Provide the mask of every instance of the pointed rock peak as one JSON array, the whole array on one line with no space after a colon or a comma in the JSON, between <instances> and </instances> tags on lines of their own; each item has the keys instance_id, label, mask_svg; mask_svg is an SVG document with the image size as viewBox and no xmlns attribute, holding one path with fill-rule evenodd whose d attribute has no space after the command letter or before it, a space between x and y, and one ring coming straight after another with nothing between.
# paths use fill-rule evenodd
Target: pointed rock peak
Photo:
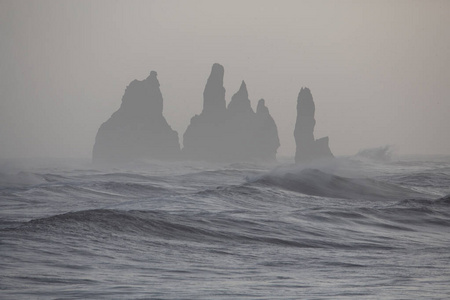
<instances>
[{"instance_id":1,"label":"pointed rock peak","mask_svg":"<svg viewBox=\"0 0 450 300\"><path fill-rule=\"evenodd\" d=\"M245 81L243 80L240 87L238 91L235 95L238 95L243 98L248 99L248 93Z\"/></svg>"},{"instance_id":2,"label":"pointed rock peak","mask_svg":"<svg viewBox=\"0 0 450 300\"><path fill-rule=\"evenodd\" d=\"M217 63L214 63L212 67L210 75L207 81L207 85L211 85L211 84L223 86L224 71L224 67L221 65Z\"/></svg>"},{"instance_id":3,"label":"pointed rock peak","mask_svg":"<svg viewBox=\"0 0 450 300\"><path fill-rule=\"evenodd\" d=\"M223 77L224 71L224 67L221 65L217 63L214 63L212 67L211 74L210 76L214 75L212 74L217 75Z\"/></svg>"},{"instance_id":4,"label":"pointed rock peak","mask_svg":"<svg viewBox=\"0 0 450 300\"><path fill-rule=\"evenodd\" d=\"M296 163L303 162L308 162L317 159L330 158L334 157L328 145L328 138L324 138L315 140L314 135L314 129L316 122L314 117L315 111L315 106L311 92L308 88L301 88L298 96L297 109L297 117L294 134L296 145L296 150L295 159Z\"/></svg>"},{"instance_id":5,"label":"pointed rock peak","mask_svg":"<svg viewBox=\"0 0 450 300\"><path fill-rule=\"evenodd\" d=\"M302 97L303 98L311 98L312 100L312 95L310 89L306 87L302 87L299 94L299 99L301 95Z\"/></svg>"},{"instance_id":6,"label":"pointed rock peak","mask_svg":"<svg viewBox=\"0 0 450 300\"><path fill-rule=\"evenodd\" d=\"M203 94L204 101L203 104L203 113L208 114L212 113L215 114L222 114L226 109L225 92L225 88L223 87L224 69L222 65L215 63L212 67L211 72L206 84Z\"/></svg>"},{"instance_id":7,"label":"pointed rock peak","mask_svg":"<svg viewBox=\"0 0 450 300\"><path fill-rule=\"evenodd\" d=\"M242 80L240 88L240 92L242 90L247 90L245 81L243 80Z\"/></svg>"},{"instance_id":8,"label":"pointed rock peak","mask_svg":"<svg viewBox=\"0 0 450 300\"><path fill-rule=\"evenodd\" d=\"M241 113L252 115L250 114L254 114L254 112L251 106L250 99L249 101L246 85L244 81L242 81L240 88L232 97L230 102L228 105L228 110L234 114L238 114L236 113L243 114Z\"/></svg>"},{"instance_id":9,"label":"pointed rock peak","mask_svg":"<svg viewBox=\"0 0 450 300\"><path fill-rule=\"evenodd\" d=\"M309 88L305 87L305 88L302 87L299 93L297 101L297 107L298 115L309 115L314 116L315 110L315 105L313 99L312 94Z\"/></svg>"},{"instance_id":10,"label":"pointed rock peak","mask_svg":"<svg viewBox=\"0 0 450 300\"><path fill-rule=\"evenodd\" d=\"M260 99L258 102L257 109L256 113L258 114L268 111L267 107L265 105L265 101L264 99Z\"/></svg>"},{"instance_id":11,"label":"pointed rock peak","mask_svg":"<svg viewBox=\"0 0 450 300\"><path fill-rule=\"evenodd\" d=\"M157 84L159 87L159 82L157 78L157 72L155 71L151 71L149 76L146 78L146 82L147 80L148 82Z\"/></svg>"},{"instance_id":12,"label":"pointed rock peak","mask_svg":"<svg viewBox=\"0 0 450 300\"><path fill-rule=\"evenodd\" d=\"M122 98L122 103L119 109L104 123L100 127L97 134L93 152L93 161L101 163L110 163L134 161L144 159L173 159L178 158L181 150L179 145L178 134L172 130L163 115L163 98L160 90L156 72L152 71L146 79L142 80L134 80L128 85Z\"/></svg>"}]
</instances>

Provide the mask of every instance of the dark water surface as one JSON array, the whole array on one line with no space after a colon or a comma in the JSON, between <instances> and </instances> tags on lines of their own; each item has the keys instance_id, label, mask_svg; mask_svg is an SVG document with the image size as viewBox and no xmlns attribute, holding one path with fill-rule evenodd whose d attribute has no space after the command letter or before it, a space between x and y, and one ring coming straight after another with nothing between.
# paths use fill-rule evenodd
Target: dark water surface
<instances>
[{"instance_id":1,"label":"dark water surface","mask_svg":"<svg viewBox=\"0 0 450 300\"><path fill-rule=\"evenodd\" d=\"M447 299L450 295L450 196L450 160L444 157L416 159L400 159L389 162L374 162L345 158L312 166L263 166L254 164L156 163L149 162L113 168L95 168L86 162L21 165L4 161L0 167L0 299L320 299Z\"/></svg>"}]
</instances>

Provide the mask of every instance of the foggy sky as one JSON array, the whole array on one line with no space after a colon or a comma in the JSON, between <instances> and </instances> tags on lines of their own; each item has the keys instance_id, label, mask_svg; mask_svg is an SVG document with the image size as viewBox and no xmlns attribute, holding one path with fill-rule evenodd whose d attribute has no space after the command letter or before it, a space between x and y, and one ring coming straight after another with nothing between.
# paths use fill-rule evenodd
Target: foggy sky
<instances>
[{"instance_id":1,"label":"foggy sky","mask_svg":"<svg viewBox=\"0 0 450 300\"><path fill-rule=\"evenodd\" d=\"M297 96L301 87L310 87L316 106L316 138L330 136L330 147L335 155L351 155L364 148L391 145L401 154L450 154L450 1L15 1L0 1L0 157L90 157L97 129L120 105L126 87L133 79L144 80L152 70L157 71L164 100L164 116L181 138L192 116L201 112L203 90L213 62L224 65L227 104L245 79L254 110L259 99L263 97L277 125L281 144L278 154L294 156L295 148L293 133L295 124Z\"/></svg>"}]
</instances>

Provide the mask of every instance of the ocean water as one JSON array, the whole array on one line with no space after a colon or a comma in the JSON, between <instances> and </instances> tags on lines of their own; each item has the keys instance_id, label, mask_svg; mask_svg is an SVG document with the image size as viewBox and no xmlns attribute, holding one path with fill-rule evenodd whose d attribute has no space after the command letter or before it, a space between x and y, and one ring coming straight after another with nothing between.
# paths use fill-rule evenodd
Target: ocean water
<instances>
[{"instance_id":1,"label":"ocean water","mask_svg":"<svg viewBox=\"0 0 450 300\"><path fill-rule=\"evenodd\" d=\"M312 165L292 165L288 160L277 165L141 162L118 167L96 168L86 161L19 162L3 161L0 165L0 299L439 299L450 299L450 157L396 158L390 161L376 161L355 157L345 157Z\"/></svg>"}]
</instances>

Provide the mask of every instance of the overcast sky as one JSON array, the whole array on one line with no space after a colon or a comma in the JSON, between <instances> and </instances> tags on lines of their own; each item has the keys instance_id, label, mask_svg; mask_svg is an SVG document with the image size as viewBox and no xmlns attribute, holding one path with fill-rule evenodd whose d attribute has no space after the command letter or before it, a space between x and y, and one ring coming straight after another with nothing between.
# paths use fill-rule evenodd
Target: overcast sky
<instances>
[{"instance_id":1,"label":"overcast sky","mask_svg":"<svg viewBox=\"0 0 450 300\"><path fill-rule=\"evenodd\" d=\"M355 154L360 149L394 144L399 153L426 154L450 154L450 1L145 1L0 1L0 157L90 157L98 128L120 105L126 87L133 79L144 80L152 70L157 71L164 100L164 114L170 125L182 136L192 116L201 112L203 90L213 62L224 65L227 104L245 79L254 110L259 99L264 98L277 125L281 143L278 154L292 156L295 151L293 132L295 123L297 94L302 86L311 88L316 106L316 138L329 135L331 148L335 155Z\"/></svg>"}]
</instances>

